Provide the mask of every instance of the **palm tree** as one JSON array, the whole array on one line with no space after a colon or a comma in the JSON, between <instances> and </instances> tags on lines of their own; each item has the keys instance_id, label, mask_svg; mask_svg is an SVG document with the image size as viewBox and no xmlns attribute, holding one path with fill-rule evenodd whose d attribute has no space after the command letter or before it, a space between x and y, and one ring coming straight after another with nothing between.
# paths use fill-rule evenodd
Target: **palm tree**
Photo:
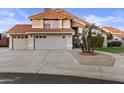
<instances>
[{"instance_id":1,"label":"palm tree","mask_svg":"<svg viewBox=\"0 0 124 93\"><path fill-rule=\"evenodd\" d=\"M91 40L92 38L92 31L98 29L98 28L99 27L94 24L88 24L84 26L83 25L83 29L81 35L79 32L78 37L80 38L77 38L77 41L83 53L94 53L94 49L96 44L92 44Z\"/></svg>"}]
</instances>

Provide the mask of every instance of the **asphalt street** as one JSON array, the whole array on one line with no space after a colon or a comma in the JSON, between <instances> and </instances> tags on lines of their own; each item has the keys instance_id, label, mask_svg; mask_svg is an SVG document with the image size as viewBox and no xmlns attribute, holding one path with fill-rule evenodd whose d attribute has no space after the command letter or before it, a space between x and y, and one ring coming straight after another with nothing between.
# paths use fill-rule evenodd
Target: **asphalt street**
<instances>
[{"instance_id":1,"label":"asphalt street","mask_svg":"<svg viewBox=\"0 0 124 93\"><path fill-rule=\"evenodd\" d=\"M109 81L105 80L93 79L80 77L70 76L56 75L40 74L31 74L27 73L23 74L17 73L1 73L0 76L0 84L122 84L121 82Z\"/></svg>"}]
</instances>

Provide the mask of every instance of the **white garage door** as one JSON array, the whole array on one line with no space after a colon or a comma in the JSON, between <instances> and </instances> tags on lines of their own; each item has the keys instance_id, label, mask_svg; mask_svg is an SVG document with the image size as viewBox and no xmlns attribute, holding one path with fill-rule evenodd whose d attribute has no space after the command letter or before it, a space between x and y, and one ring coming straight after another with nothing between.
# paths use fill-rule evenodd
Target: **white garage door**
<instances>
[{"instance_id":1,"label":"white garage door","mask_svg":"<svg viewBox=\"0 0 124 93\"><path fill-rule=\"evenodd\" d=\"M62 36L35 36L35 49L65 49L66 41L64 37Z\"/></svg>"},{"instance_id":2,"label":"white garage door","mask_svg":"<svg viewBox=\"0 0 124 93\"><path fill-rule=\"evenodd\" d=\"M28 49L28 41L27 37L24 36L20 37L22 36L17 36L13 38L13 49Z\"/></svg>"}]
</instances>

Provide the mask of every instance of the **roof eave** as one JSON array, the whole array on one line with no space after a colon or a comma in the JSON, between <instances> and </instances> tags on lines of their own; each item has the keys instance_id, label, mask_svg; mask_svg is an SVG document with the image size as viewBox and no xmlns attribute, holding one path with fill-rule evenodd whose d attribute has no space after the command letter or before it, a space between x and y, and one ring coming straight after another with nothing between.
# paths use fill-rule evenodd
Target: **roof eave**
<instances>
[{"instance_id":1,"label":"roof eave","mask_svg":"<svg viewBox=\"0 0 124 93\"><path fill-rule=\"evenodd\" d=\"M27 34L33 34L37 33L35 34L40 33L38 34L43 33L47 33L45 34L49 33L54 34L60 33L63 34L61 33L68 34L68 33L72 34L75 32L27 32Z\"/></svg>"}]
</instances>

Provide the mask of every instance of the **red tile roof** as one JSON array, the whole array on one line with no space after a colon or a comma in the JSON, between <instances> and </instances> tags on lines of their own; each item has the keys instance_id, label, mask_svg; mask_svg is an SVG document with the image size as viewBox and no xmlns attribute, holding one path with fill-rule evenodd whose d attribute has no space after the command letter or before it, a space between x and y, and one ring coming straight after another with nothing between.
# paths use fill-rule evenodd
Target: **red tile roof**
<instances>
[{"instance_id":1,"label":"red tile roof","mask_svg":"<svg viewBox=\"0 0 124 93\"><path fill-rule=\"evenodd\" d=\"M70 19L74 20L74 21L79 23L83 25L88 24L90 24L88 22L72 14L68 12L63 9L54 9L41 13L37 14L29 17L29 19Z\"/></svg>"},{"instance_id":2,"label":"red tile roof","mask_svg":"<svg viewBox=\"0 0 124 93\"><path fill-rule=\"evenodd\" d=\"M81 18L74 15L68 12L63 9L56 9L53 11L57 11L61 14L63 14L71 16L73 19L73 21L81 23L83 25L89 24L90 23L86 21Z\"/></svg>"},{"instance_id":3,"label":"red tile roof","mask_svg":"<svg viewBox=\"0 0 124 93\"><path fill-rule=\"evenodd\" d=\"M8 31L8 33L12 34L16 34L21 33L19 34L33 33L41 32L44 33L60 33L58 32L63 33L72 33L75 31L73 29L69 28L32 28L32 25L17 25L15 26Z\"/></svg>"},{"instance_id":4,"label":"red tile roof","mask_svg":"<svg viewBox=\"0 0 124 93\"><path fill-rule=\"evenodd\" d=\"M116 34L117 37L124 38L124 34Z\"/></svg>"},{"instance_id":5,"label":"red tile roof","mask_svg":"<svg viewBox=\"0 0 124 93\"><path fill-rule=\"evenodd\" d=\"M29 17L29 19L69 19L73 21L72 27L81 27L83 25L89 24L89 23L82 19L76 16L75 16L72 14L62 9L55 9L51 10L41 13L34 15ZM8 33L19 33L34 32L58 32L56 31L61 32L72 32L74 31L70 28L62 28L52 29L54 28L50 29L36 28L32 28L32 26L30 25L24 24L22 25L16 25L8 31L10 32Z\"/></svg>"},{"instance_id":6,"label":"red tile roof","mask_svg":"<svg viewBox=\"0 0 124 93\"><path fill-rule=\"evenodd\" d=\"M102 27L108 30L110 32L114 34L117 34L122 33L120 34L124 33L124 32L119 29L109 26L110 27Z\"/></svg>"},{"instance_id":7,"label":"red tile roof","mask_svg":"<svg viewBox=\"0 0 124 93\"><path fill-rule=\"evenodd\" d=\"M16 25L9 30L8 33L25 33L29 31L31 29L32 25L24 24L19 24L17 25Z\"/></svg>"},{"instance_id":8,"label":"red tile roof","mask_svg":"<svg viewBox=\"0 0 124 93\"><path fill-rule=\"evenodd\" d=\"M108 33L109 32L117 36L122 38L123 37L124 39L124 31L120 30L120 29L109 26L110 27L102 27L103 30Z\"/></svg>"},{"instance_id":9,"label":"red tile roof","mask_svg":"<svg viewBox=\"0 0 124 93\"><path fill-rule=\"evenodd\" d=\"M34 15L29 17L29 19L72 19L72 16L62 13L58 12L60 11L51 10L49 11L48 11Z\"/></svg>"}]
</instances>

